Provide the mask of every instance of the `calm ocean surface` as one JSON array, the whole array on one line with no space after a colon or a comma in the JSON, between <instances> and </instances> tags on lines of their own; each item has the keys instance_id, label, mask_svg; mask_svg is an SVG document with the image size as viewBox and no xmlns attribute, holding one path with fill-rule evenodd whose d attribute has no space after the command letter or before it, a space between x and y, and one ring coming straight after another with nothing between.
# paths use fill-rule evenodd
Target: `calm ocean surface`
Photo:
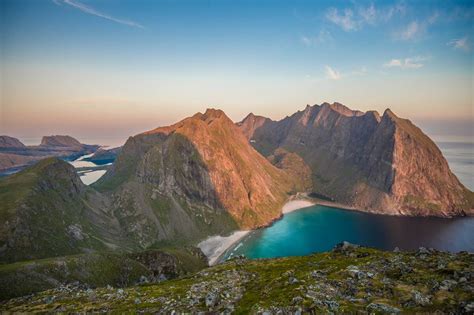
<instances>
[{"instance_id":1,"label":"calm ocean surface","mask_svg":"<svg viewBox=\"0 0 474 315\"><path fill-rule=\"evenodd\" d=\"M450 219L411 217L400 217L368 214L360 212L327 207L318 205L289 213L269 227L251 232L239 243L228 251L223 259L236 255L244 254L247 258L264 258L305 255L315 252L320 252L330 250L338 243L345 241L366 246L387 250L393 250L396 246L403 250L414 250L421 246L455 252L463 250L474 252L474 217Z\"/></svg>"}]
</instances>

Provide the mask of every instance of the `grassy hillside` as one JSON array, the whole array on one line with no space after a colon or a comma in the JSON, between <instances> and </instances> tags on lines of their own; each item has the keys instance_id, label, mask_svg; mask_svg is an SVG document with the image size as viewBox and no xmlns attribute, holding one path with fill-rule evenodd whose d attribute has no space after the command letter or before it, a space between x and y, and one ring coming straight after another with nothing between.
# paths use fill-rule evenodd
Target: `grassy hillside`
<instances>
[{"instance_id":1,"label":"grassy hillside","mask_svg":"<svg viewBox=\"0 0 474 315\"><path fill-rule=\"evenodd\" d=\"M55 158L47 158L28 168L16 174L0 179L0 262L10 262L82 253L88 250L107 250L121 247L125 248L128 243L122 239L116 223L107 211L104 205L105 201L100 195L83 184L75 172L74 168L66 162Z\"/></svg>"},{"instance_id":2,"label":"grassy hillside","mask_svg":"<svg viewBox=\"0 0 474 315\"><path fill-rule=\"evenodd\" d=\"M150 250L142 252L132 253L101 252L35 260L19 262L0 266L0 300L21 296L74 283L77 287L88 288L104 287L108 285L116 287L125 287L143 282L156 282L174 278L198 271L206 267L207 263L206 259L198 250L191 248L168 248L161 250Z\"/></svg>"},{"instance_id":3,"label":"grassy hillside","mask_svg":"<svg viewBox=\"0 0 474 315\"><path fill-rule=\"evenodd\" d=\"M249 261L239 258L201 271L192 275L158 284L137 286L125 289L101 288L94 290L73 289L69 290L51 290L29 297L10 300L0 304L0 309L6 311L31 312L63 311L68 312L101 311L134 311L171 313L176 312L233 312L237 314L292 312L300 311L317 313L326 312L346 313L351 312L391 313L404 312L432 312L436 311L461 313L474 311L473 277L474 271L474 255L463 252L452 254L423 249L413 253L386 252L344 244L332 251L308 256Z\"/></svg>"}]
</instances>

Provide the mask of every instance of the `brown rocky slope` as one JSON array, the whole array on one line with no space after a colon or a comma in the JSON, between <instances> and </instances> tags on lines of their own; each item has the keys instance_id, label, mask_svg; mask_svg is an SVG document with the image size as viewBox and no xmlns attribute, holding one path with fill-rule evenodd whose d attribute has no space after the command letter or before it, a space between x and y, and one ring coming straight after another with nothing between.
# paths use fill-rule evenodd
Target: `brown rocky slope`
<instances>
[{"instance_id":1,"label":"brown rocky slope","mask_svg":"<svg viewBox=\"0 0 474 315\"><path fill-rule=\"evenodd\" d=\"M132 237L137 237L144 247L156 243L196 241L212 234L229 232L237 228L253 228L267 224L281 215L281 207L293 189L299 184L299 180L289 180L286 172L274 166L250 146L246 138L230 119L220 110L209 109L203 114L199 113L170 126L158 128L129 138L111 169L93 186L100 191L111 196L116 215L127 229ZM136 234L137 230L148 232Z\"/></svg>"},{"instance_id":2,"label":"brown rocky slope","mask_svg":"<svg viewBox=\"0 0 474 315\"><path fill-rule=\"evenodd\" d=\"M390 214L411 215L453 216L473 214L473 193L463 186L449 168L448 164L441 152L431 139L408 120L400 118L388 109L381 116L375 111L362 112L354 111L339 103L308 106L304 109L279 121L274 121L251 114L238 124L255 148L266 156L271 156L276 149L283 149L300 155L312 171L312 192L351 206L370 211Z\"/></svg>"}]
</instances>

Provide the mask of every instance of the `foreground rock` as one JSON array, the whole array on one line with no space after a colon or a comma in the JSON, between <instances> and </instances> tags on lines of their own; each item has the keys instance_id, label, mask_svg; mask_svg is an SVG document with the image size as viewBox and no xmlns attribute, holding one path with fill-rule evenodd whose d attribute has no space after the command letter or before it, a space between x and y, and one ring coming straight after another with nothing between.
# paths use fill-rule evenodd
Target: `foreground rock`
<instances>
[{"instance_id":1,"label":"foreground rock","mask_svg":"<svg viewBox=\"0 0 474 315\"><path fill-rule=\"evenodd\" d=\"M41 311L87 312L130 311L170 313L179 312L196 313L201 312L222 313L291 314L306 312L319 313L379 313L418 312L465 313L472 312L474 296L474 255L464 252L453 254L430 250L424 254L386 252L360 247L346 243L337 247L334 251L307 256L251 261L240 258L203 270L190 276L153 285L138 286L119 290L109 287L92 290L77 288L66 290L57 289L43 292L35 295L3 302L0 306L2 311L25 312Z\"/></svg>"}]
</instances>

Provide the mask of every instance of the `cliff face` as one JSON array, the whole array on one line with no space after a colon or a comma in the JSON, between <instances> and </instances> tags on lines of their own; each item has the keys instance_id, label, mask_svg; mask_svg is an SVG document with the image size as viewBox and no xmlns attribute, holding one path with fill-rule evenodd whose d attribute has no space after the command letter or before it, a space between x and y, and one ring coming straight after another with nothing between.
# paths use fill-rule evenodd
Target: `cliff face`
<instances>
[{"instance_id":1,"label":"cliff face","mask_svg":"<svg viewBox=\"0 0 474 315\"><path fill-rule=\"evenodd\" d=\"M127 244L119 240L118 225L110 216L105 209L105 204L98 194L88 189L80 180L72 166L65 162L54 158L47 158L19 173L10 176L0 180L0 256L0 262L11 262L21 260L41 258L69 254L73 254L92 249L111 249L110 244Z\"/></svg>"},{"instance_id":2,"label":"cliff face","mask_svg":"<svg viewBox=\"0 0 474 315\"><path fill-rule=\"evenodd\" d=\"M381 118L377 112L371 111L364 113L352 110L339 103L325 104L310 106L280 121L274 121L254 118L245 120L238 124L244 131L253 146L264 155L271 156L276 149L281 148L299 154L312 169L312 192L328 197L344 204L371 211L393 214L449 216L473 213L472 193L461 184L450 170L448 164L435 144L418 128L408 120L399 118L387 109ZM253 121L265 122L254 127Z\"/></svg>"},{"instance_id":3,"label":"cliff face","mask_svg":"<svg viewBox=\"0 0 474 315\"><path fill-rule=\"evenodd\" d=\"M263 225L280 216L281 207L287 197L286 192L291 189L291 182L286 179L285 172L275 167L249 145L247 139L227 116L220 110L207 110L205 114L199 113L172 126L158 128L131 138L127 141L110 171L94 185L98 189L112 195L118 214L128 226L141 226L140 230L147 226L152 233L138 236L144 245L156 240L160 242L196 239L212 234L228 232L238 227L249 228Z\"/></svg>"},{"instance_id":4,"label":"cliff face","mask_svg":"<svg viewBox=\"0 0 474 315\"><path fill-rule=\"evenodd\" d=\"M195 147L206 166L210 180L216 192L217 198L222 205L232 216L240 226L248 228L266 224L280 215L280 207L286 199L290 180L286 178L286 174L272 165L249 145L247 139L226 115L222 111L210 109L204 114L198 114L175 125L151 131L147 134L179 134L188 139Z\"/></svg>"}]
</instances>

